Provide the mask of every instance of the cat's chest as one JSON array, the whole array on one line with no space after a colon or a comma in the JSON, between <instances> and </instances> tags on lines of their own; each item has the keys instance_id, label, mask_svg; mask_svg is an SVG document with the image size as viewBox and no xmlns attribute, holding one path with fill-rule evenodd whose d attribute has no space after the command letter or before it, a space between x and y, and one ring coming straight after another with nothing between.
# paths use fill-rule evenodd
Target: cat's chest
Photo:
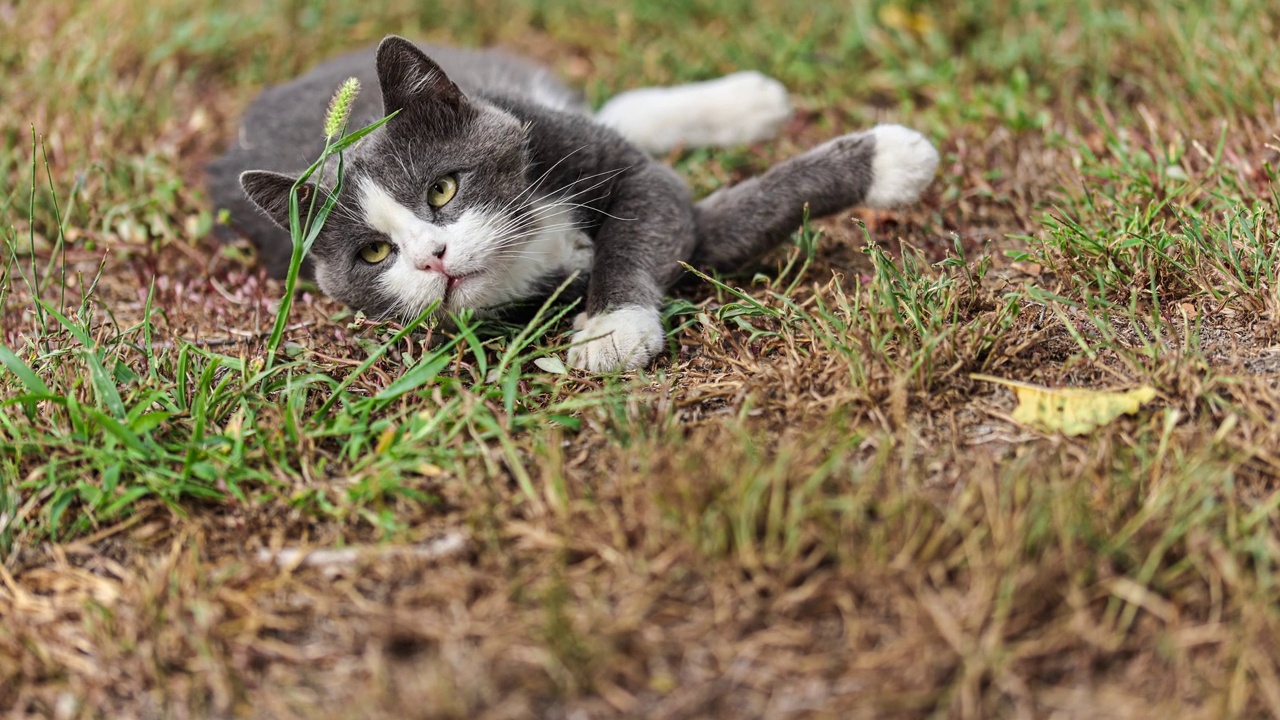
<instances>
[{"instance_id":1,"label":"cat's chest","mask_svg":"<svg viewBox=\"0 0 1280 720\"><path fill-rule=\"evenodd\" d=\"M528 297L546 286L549 280L556 282L575 273L586 274L590 272L594 256L594 246L591 238L583 229L577 206L546 201L534 205L532 226L528 230L528 240L508 267L508 283L516 296Z\"/></svg>"},{"instance_id":2,"label":"cat's chest","mask_svg":"<svg viewBox=\"0 0 1280 720\"><path fill-rule=\"evenodd\" d=\"M589 272L594 255L592 239L575 219L576 206L548 202L538 205L535 211L537 232L530 244L530 250L536 255L546 257L549 269L557 270Z\"/></svg>"}]
</instances>

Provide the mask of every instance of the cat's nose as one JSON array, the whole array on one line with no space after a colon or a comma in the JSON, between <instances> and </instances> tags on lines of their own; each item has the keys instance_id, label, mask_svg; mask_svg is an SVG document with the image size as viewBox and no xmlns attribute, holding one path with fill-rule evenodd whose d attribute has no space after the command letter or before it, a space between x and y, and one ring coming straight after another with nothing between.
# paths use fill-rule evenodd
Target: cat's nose
<instances>
[{"instance_id":1,"label":"cat's nose","mask_svg":"<svg viewBox=\"0 0 1280 720\"><path fill-rule=\"evenodd\" d=\"M443 260L448 246L440 245L429 250L429 255L425 257L420 257L416 264L419 270L428 271L444 272L444 264Z\"/></svg>"},{"instance_id":2,"label":"cat's nose","mask_svg":"<svg viewBox=\"0 0 1280 720\"><path fill-rule=\"evenodd\" d=\"M443 259L447 250L447 245L441 244L441 245L428 248L428 254L425 256L419 256L415 264L418 269L424 271L431 271L444 272Z\"/></svg>"}]
</instances>

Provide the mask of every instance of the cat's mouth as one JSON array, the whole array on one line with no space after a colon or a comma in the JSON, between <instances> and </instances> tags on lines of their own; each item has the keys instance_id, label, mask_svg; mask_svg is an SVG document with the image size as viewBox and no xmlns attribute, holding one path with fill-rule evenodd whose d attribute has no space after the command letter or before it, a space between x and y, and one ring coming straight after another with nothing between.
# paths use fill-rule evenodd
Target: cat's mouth
<instances>
[{"instance_id":1,"label":"cat's mouth","mask_svg":"<svg viewBox=\"0 0 1280 720\"><path fill-rule=\"evenodd\" d=\"M453 275L445 273L447 283L446 292L453 292L460 284L478 276L480 272L470 272L457 275Z\"/></svg>"}]
</instances>

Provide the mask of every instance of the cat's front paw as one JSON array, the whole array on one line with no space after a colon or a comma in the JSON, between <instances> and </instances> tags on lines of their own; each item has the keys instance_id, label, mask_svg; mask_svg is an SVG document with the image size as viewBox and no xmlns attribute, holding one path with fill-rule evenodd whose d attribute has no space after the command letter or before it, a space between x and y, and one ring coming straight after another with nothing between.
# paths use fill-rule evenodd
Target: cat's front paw
<instances>
[{"instance_id":1,"label":"cat's front paw","mask_svg":"<svg viewBox=\"0 0 1280 720\"><path fill-rule=\"evenodd\" d=\"M636 369L645 366L661 351L665 335L658 309L640 306L626 306L593 316L579 315L574 324L578 332L568 352L569 365L593 372L607 372Z\"/></svg>"},{"instance_id":2,"label":"cat's front paw","mask_svg":"<svg viewBox=\"0 0 1280 720\"><path fill-rule=\"evenodd\" d=\"M875 146L872 164L872 180L864 201L865 205L872 208L891 208L914 202L932 181L939 161L939 155L928 139L918 132L899 125L887 124L875 127L869 131L875 138Z\"/></svg>"}]
</instances>

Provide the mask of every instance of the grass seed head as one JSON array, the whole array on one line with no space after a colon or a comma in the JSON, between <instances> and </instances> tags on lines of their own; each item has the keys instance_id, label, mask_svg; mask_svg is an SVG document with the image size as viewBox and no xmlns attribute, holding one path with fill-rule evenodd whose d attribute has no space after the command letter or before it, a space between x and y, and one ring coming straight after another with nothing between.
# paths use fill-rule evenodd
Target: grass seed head
<instances>
[{"instance_id":1,"label":"grass seed head","mask_svg":"<svg viewBox=\"0 0 1280 720\"><path fill-rule=\"evenodd\" d=\"M332 139L339 135L346 125L351 109L360 89L360 82L354 77L350 77L342 84L333 96L328 109L324 126L326 137Z\"/></svg>"}]
</instances>

